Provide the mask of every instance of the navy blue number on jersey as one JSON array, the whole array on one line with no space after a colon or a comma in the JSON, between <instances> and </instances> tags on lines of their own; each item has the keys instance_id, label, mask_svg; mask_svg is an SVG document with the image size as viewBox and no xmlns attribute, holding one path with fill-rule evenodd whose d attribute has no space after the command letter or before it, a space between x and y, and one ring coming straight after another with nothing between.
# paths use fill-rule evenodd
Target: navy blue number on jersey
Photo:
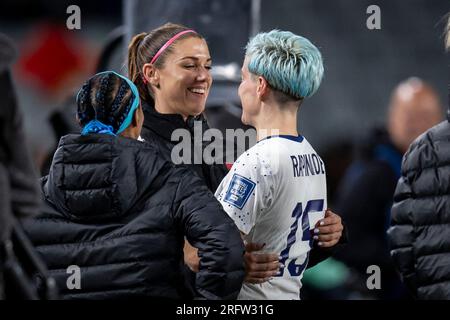
<instances>
[{"instance_id":1,"label":"navy blue number on jersey","mask_svg":"<svg viewBox=\"0 0 450 320\"><path fill-rule=\"evenodd\" d=\"M304 210L302 210L302 203L298 203L292 213L292 217L294 218L294 222L291 226L287 241L287 246L280 254L281 258L280 261L284 266L289 257L289 252L291 247L296 241L296 235L298 227L299 221L301 221L302 229L302 241L309 241L309 246L312 247L312 243L313 241L310 230L309 218L308 216L309 212L323 211L324 199L319 199L317 200L312 200L308 201L306 206ZM296 264L296 259L292 259L287 266L288 271L291 276L299 276L303 271L307 265L309 253L303 264ZM284 272L285 267L280 268L278 274L275 276L283 276Z\"/></svg>"}]
</instances>

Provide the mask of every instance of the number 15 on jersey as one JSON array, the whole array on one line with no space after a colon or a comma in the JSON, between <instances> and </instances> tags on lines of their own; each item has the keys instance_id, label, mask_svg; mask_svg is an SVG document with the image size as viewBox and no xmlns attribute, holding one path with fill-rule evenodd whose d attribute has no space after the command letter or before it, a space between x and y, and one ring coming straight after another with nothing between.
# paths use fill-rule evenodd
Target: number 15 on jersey
<instances>
[{"instance_id":1,"label":"number 15 on jersey","mask_svg":"<svg viewBox=\"0 0 450 320\"><path fill-rule=\"evenodd\" d=\"M288 235L286 248L280 253L281 258L280 261L284 266L289 257L290 247L297 242L297 232L299 224L299 221L301 221L302 236L301 241L307 241L310 248L312 247L312 242L313 242L310 230L309 213L314 212L323 211L324 203L324 199L317 199L308 201L304 210L301 202L297 204L292 213L294 221L290 228L290 231ZM296 264L296 258L291 259L287 266L290 276L300 276L308 264L309 250L305 261L301 264ZM281 268L276 276L281 278L284 274L286 266Z\"/></svg>"}]
</instances>

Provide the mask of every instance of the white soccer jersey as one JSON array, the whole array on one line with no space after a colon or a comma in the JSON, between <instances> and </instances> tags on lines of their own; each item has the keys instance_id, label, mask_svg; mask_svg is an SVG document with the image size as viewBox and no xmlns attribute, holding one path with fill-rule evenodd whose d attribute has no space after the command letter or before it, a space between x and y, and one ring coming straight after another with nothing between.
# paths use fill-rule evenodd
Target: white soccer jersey
<instances>
[{"instance_id":1,"label":"white soccer jersey","mask_svg":"<svg viewBox=\"0 0 450 320\"><path fill-rule=\"evenodd\" d=\"M284 266L274 278L262 284L244 284L239 295L238 299L300 299L301 280L312 244L312 231L317 221L323 218L327 205L325 167L323 162L305 138L301 136L273 136L262 140L239 157L216 191L216 197L243 234L246 242L266 243L263 253L279 253Z\"/></svg>"}]
</instances>

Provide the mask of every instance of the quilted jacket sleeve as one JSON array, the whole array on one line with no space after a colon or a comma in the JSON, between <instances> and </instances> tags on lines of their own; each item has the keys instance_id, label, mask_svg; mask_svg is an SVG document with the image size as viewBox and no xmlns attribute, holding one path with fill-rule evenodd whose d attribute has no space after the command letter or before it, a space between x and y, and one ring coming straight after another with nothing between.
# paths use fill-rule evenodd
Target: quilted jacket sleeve
<instances>
[{"instance_id":1,"label":"quilted jacket sleeve","mask_svg":"<svg viewBox=\"0 0 450 320\"><path fill-rule=\"evenodd\" d=\"M185 172L182 177L176 192L174 203L175 218L183 230L188 241L197 248L200 259L199 271L196 275L196 281L195 285L197 293L202 297L209 300L224 299L235 299L240 291L245 274L243 261L244 247L240 234L234 223L223 210L219 202L199 178L190 172Z\"/></svg>"},{"instance_id":2,"label":"quilted jacket sleeve","mask_svg":"<svg viewBox=\"0 0 450 320\"><path fill-rule=\"evenodd\" d=\"M415 240L411 209L414 195L412 191L410 182L407 177L401 176L397 185L394 196L394 202L391 213L391 226L388 230L388 238L390 249L390 253L396 267L399 272L404 283L407 285L411 292L415 292L416 288L415 277L416 277L415 268L415 263L413 245Z\"/></svg>"}]
</instances>

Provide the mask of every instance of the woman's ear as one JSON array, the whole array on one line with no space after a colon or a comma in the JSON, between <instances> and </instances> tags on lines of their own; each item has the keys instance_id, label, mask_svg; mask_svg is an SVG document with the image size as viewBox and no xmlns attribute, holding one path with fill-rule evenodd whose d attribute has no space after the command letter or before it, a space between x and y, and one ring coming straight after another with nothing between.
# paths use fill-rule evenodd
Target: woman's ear
<instances>
[{"instance_id":1,"label":"woman's ear","mask_svg":"<svg viewBox=\"0 0 450 320\"><path fill-rule=\"evenodd\" d=\"M159 71L153 64L147 63L143 65L143 76L147 83L150 83L152 86L159 87Z\"/></svg>"},{"instance_id":2,"label":"woman's ear","mask_svg":"<svg viewBox=\"0 0 450 320\"><path fill-rule=\"evenodd\" d=\"M260 100L264 100L267 95L269 87L269 85L267 81L264 77L258 76L257 81L257 95Z\"/></svg>"}]
</instances>

